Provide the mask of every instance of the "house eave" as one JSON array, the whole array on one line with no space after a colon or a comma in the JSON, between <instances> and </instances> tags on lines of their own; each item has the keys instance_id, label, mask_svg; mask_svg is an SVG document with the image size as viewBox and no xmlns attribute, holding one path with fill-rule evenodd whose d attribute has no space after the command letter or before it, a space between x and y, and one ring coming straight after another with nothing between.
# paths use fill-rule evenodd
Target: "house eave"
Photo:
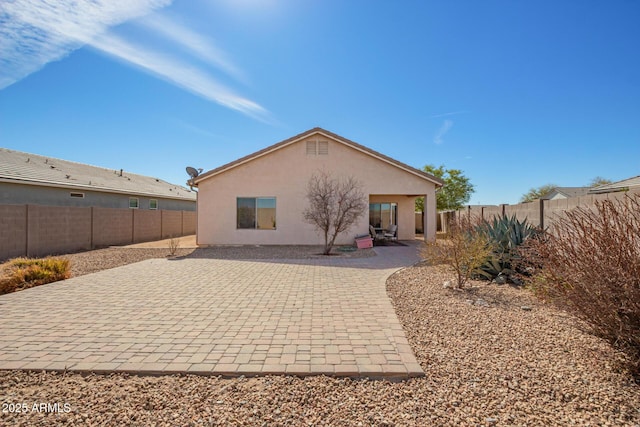
<instances>
[{"instance_id":1,"label":"house eave","mask_svg":"<svg viewBox=\"0 0 640 427\"><path fill-rule=\"evenodd\" d=\"M40 180L31 180L19 178L0 176L0 182L15 184L19 184L35 186L39 186L73 190L82 190L106 193L118 194L134 196L141 196L162 199L167 199L184 201L189 202L196 202L196 198L190 198L179 196L173 196L147 192L135 191L130 191L106 187L99 187L80 184L66 183L62 183L54 181Z\"/></svg>"},{"instance_id":2,"label":"house eave","mask_svg":"<svg viewBox=\"0 0 640 427\"><path fill-rule=\"evenodd\" d=\"M354 142L329 132L321 128L315 128L283 141L265 149L241 158L214 169L188 181L189 185L197 186L200 182L213 177L262 157L266 156L276 151L296 143L304 139L314 135L319 135L345 145L366 155L370 156L390 165L400 169L417 177L433 183L437 189L443 186L445 182L436 177L427 176L425 173L411 167L374 151Z\"/></svg>"}]
</instances>

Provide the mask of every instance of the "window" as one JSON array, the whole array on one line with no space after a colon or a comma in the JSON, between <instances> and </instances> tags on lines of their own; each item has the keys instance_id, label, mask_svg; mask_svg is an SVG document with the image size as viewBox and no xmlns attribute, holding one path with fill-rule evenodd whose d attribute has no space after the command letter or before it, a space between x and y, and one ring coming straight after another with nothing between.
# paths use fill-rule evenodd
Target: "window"
<instances>
[{"instance_id":1,"label":"window","mask_svg":"<svg viewBox=\"0 0 640 427\"><path fill-rule=\"evenodd\" d=\"M370 225L375 228L386 229L391 225L397 225L397 203L370 203L369 205Z\"/></svg>"},{"instance_id":2,"label":"window","mask_svg":"<svg viewBox=\"0 0 640 427\"><path fill-rule=\"evenodd\" d=\"M157 210L158 208L158 203L157 199L150 199L149 202L149 209L152 210Z\"/></svg>"},{"instance_id":3,"label":"window","mask_svg":"<svg viewBox=\"0 0 640 427\"><path fill-rule=\"evenodd\" d=\"M272 230L276 230L276 198L272 197L253 197L249 198L237 198L237 229L251 229Z\"/></svg>"},{"instance_id":4,"label":"window","mask_svg":"<svg viewBox=\"0 0 640 427\"><path fill-rule=\"evenodd\" d=\"M70 195L70 197L75 198L83 198L85 197L84 193L76 192L71 192Z\"/></svg>"},{"instance_id":5,"label":"window","mask_svg":"<svg viewBox=\"0 0 640 427\"><path fill-rule=\"evenodd\" d=\"M306 155L328 155L328 141L306 141Z\"/></svg>"},{"instance_id":6,"label":"window","mask_svg":"<svg viewBox=\"0 0 640 427\"><path fill-rule=\"evenodd\" d=\"M139 207L139 199L134 197L130 197L129 200L129 208L134 209L138 209Z\"/></svg>"}]
</instances>

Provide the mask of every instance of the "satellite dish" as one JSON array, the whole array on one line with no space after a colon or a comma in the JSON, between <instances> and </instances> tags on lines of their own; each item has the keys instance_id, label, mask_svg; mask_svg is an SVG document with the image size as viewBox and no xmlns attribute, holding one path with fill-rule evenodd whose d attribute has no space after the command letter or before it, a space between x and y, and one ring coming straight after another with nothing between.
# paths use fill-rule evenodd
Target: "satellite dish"
<instances>
[{"instance_id":1,"label":"satellite dish","mask_svg":"<svg viewBox=\"0 0 640 427\"><path fill-rule=\"evenodd\" d=\"M194 168L189 166L187 168L186 166L186 171L192 179L197 177L198 176L200 172ZM200 171L202 170L201 168Z\"/></svg>"}]
</instances>

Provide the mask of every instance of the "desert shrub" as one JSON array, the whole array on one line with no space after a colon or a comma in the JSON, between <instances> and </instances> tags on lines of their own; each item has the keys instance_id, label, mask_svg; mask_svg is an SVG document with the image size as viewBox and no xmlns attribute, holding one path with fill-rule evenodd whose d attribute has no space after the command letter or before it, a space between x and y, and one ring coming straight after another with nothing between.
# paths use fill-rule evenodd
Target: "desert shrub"
<instances>
[{"instance_id":1,"label":"desert shrub","mask_svg":"<svg viewBox=\"0 0 640 427\"><path fill-rule=\"evenodd\" d=\"M529 238L539 232L536 228L527 222L527 220L519 221L514 215L510 217L504 215L500 217L494 217L492 221L484 221L476 226L476 231L484 235L491 244L493 249L487 259L474 273L477 277L492 280L502 276L505 282L508 280L515 283L520 283L520 279L516 276L516 264L520 255L516 249L521 245Z\"/></svg>"},{"instance_id":2,"label":"desert shrub","mask_svg":"<svg viewBox=\"0 0 640 427\"><path fill-rule=\"evenodd\" d=\"M596 203L593 209L579 208L569 211L554 224L552 232L527 243L522 250L524 267L530 269L533 274L529 281L533 290L540 298L551 301L573 313L586 322L594 334L607 340L615 347L626 353L632 370L636 375L640 375L640 194L617 201L608 200Z\"/></svg>"},{"instance_id":3,"label":"desert shrub","mask_svg":"<svg viewBox=\"0 0 640 427\"><path fill-rule=\"evenodd\" d=\"M7 262L0 267L0 294L6 294L17 290L31 287L66 279L70 277L70 263L68 259L58 258L28 259L30 258L17 258Z\"/></svg>"},{"instance_id":4,"label":"desert shrub","mask_svg":"<svg viewBox=\"0 0 640 427\"><path fill-rule=\"evenodd\" d=\"M475 228L471 222L463 219L463 220L452 221L449 225L448 239L444 239L427 242L425 248L422 253L423 258L433 264L446 264L456 276L456 283L458 288L462 288L471 277L474 272L479 266L483 264L491 252L492 248L486 236L481 233L476 232Z\"/></svg>"},{"instance_id":5,"label":"desert shrub","mask_svg":"<svg viewBox=\"0 0 640 427\"><path fill-rule=\"evenodd\" d=\"M180 242L179 238L174 238L173 235L170 237L169 244L169 256L175 256L178 248L179 248L180 244Z\"/></svg>"}]
</instances>

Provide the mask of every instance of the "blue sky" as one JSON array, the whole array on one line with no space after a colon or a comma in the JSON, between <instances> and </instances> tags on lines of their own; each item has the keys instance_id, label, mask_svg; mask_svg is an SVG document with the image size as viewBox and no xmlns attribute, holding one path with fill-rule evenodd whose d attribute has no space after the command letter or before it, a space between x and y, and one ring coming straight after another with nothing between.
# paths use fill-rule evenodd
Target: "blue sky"
<instances>
[{"instance_id":1,"label":"blue sky","mask_svg":"<svg viewBox=\"0 0 640 427\"><path fill-rule=\"evenodd\" d=\"M9 0L0 5L0 143L2 147L158 177L181 185L187 180L186 165L208 170L318 125L418 168L430 163L463 170L477 189L470 201L474 204L516 203L529 188L552 182L564 186L582 186L598 175L615 181L640 174L640 2L631 0L476 1L252 0L111 0L78 1L72 9L61 1Z\"/></svg>"}]
</instances>

